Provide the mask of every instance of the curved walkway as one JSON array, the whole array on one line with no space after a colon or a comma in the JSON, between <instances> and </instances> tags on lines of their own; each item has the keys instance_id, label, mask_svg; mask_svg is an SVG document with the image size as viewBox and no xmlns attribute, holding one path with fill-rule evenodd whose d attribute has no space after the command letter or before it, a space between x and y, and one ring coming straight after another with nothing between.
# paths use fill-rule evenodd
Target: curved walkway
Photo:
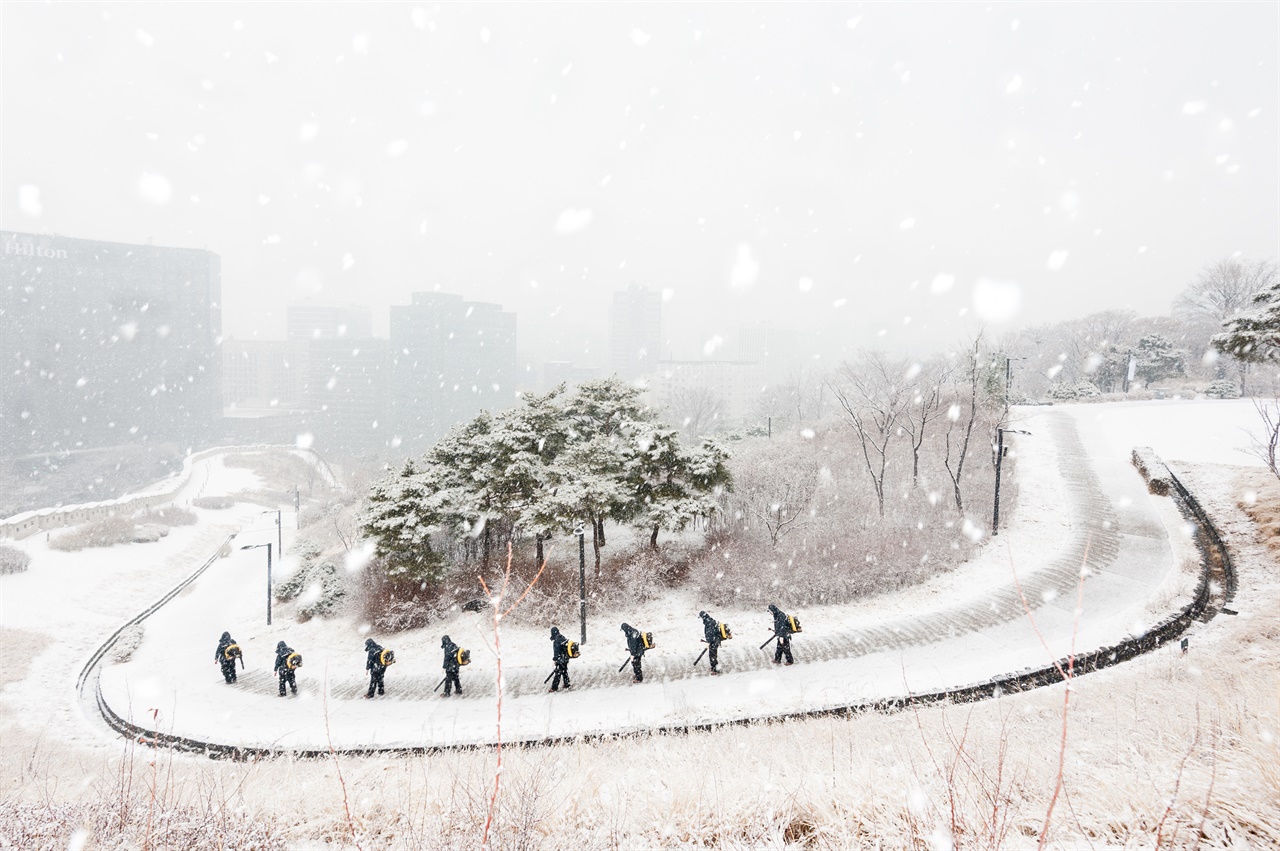
<instances>
[{"instance_id":1,"label":"curved walkway","mask_svg":"<svg viewBox=\"0 0 1280 851\"><path fill-rule=\"evenodd\" d=\"M574 663L574 691L549 697L542 682L543 669L506 665L503 740L533 743L585 735L609 735L640 730L681 730L711 725L899 705L909 700L977 697L1061 680L1027 616L1011 575L1004 582L978 589L967 600L871 625L813 626L795 639L797 665L779 670L749 637L738 647L722 647L722 668L733 673L712 680L682 655L646 658L646 684L620 689L616 663ZM189 694L146 660L108 667L99 685L95 676L102 652L83 671L82 691L119 731L213 752L326 752L331 743L343 751L403 750L482 745L493 739L495 682L482 671L468 671L465 699L433 700L438 674L393 670L394 689L374 705L360 700L367 682L359 676L328 677L310 667L300 679L302 701L278 701L269 670L246 671L235 688ZM1074 419L1057 411L1034 414L1037 438L1023 443L1055 453L1066 531L1053 551L1021 556L1018 576L1042 637L1064 657L1074 647L1096 651L1078 658L1078 669L1088 670L1126 659L1173 637L1214 604L1206 581L1133 635L1133 614L1179 567L1168 533L1170 508L1159 506L1127 459L1087 451ZM157 725L130 723L130 707L159 696L174 711ZM1214 533L1202 516L1201 547L1214 555ZM1185 513L1199 511L1185 492L1179 496ZM1218 556L1205 559L1206 568L1227 569ZM159 611L186 583L139 618ZM1078 588L1086 618L1074 616ZM202 697L222 706L197 706Z\"/></svg>"}]
</instances>

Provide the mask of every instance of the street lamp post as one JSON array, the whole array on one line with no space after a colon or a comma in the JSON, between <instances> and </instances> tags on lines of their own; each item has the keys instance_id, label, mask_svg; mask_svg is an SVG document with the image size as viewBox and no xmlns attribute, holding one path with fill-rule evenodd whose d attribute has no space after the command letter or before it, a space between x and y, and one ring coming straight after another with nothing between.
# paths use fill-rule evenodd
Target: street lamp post
<instances>
[{"instance_id":1,"label":"street lamp post","mask_svg":"<svg viewBox=\"0 0 1280 851\"><path fill-rule=\"evenodd\" d=\"M585 585L585 544L584 527L580 525L574 530L579 540L580 572L580 609L581 631L581 643L585 644L587 640L586 629L586 608Z\"/></svg>"},{"instance_id":2,"label":"street lamp post","mask_svg":"<svg viewBox=\"0 0 1280 851\"><path fill-rule=\"evenodd\" d=\"M1012 360L1025 360L1029 358L1025 357L1020 357L1006 356L1006 376L1004 397L1005 401L1005 408L1008 409L1010 402L1010 398L1012 378Z\"/></svg>"},{"instance_id":3,"label":"street lamp post","mask_svg":"<svg viewBox=\"0 0 1280 851\"><path fill-rule=\"evenodd\" d=\"M249 545L245 545L240 548L243 550L266 547L267 551L267 625L271 625L272 621L272 597L273 593L272 576L272 550L273 544L267 543L265 544Z\"/></svg>"},{"instance_id":4,"label":"street lamp post","mask_svg":"<svg viewBox=\"0 0 1280 851\"><path fill-rule=\"evenodd\" d=\"M993 537L998 535L999 521L1000 490L1002 462L1004 451L1004 434L1007 432L1011 433L1029 435L1030 432L1020 430L997 428L998 439L996 453L996 464L992 532Z\"/></svg>"},{"instance_id":5,"label":"street lamp post","mask_svg":"<svg viewBox=\"0 0 1280 851\"><path fill-rule=\"evenodd\" d=\"M277 509L275 513L276 514L277 538L277 553L282 556L283 555L282 532L282 510ZM273 513L268 510L262 513L267 514Z\"/></svg>"}]
</instances>

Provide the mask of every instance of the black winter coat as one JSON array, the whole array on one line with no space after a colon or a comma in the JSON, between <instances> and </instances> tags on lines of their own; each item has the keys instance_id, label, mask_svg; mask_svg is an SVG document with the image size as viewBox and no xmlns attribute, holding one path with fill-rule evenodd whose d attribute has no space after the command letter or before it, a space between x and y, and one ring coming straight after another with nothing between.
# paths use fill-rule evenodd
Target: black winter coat
<instances>
[{"instance_id":1,"label":"black winter coat","mask_svg":"<svg viewBox=\"0 0 1280 851\"><path fill-rule=\"evenodd\" d=\"M773 616L773 627L775 635L780 636L787 636L793 633L791 629L787 614L774 605L770 605L769 608Z\"/></svg>"},{"instance_id":2,"label":"black winter coat","mask_svg":"<svg viewBox=\"0 0 1280 851\"><path fill-rule=\"evenodd\" d=\"M225 655L226 648L235 643L228 632L224 632L221 637L215 651L215 661L221 663L234 662L234 660L228 660Z\"/></svg>"},{"instance_id":3,"label":"black winter coat","mask_svg":"<svg viewBox=\"0 0 1280 851\"><path fill-rule=\"evenodd\" d=\"M459 664L457 658L458 646L446 636L442 641L442 647L444 656L443 661L443 667L446 672L455 672L459 670Z\"/></svg>"},{"instance_id":4,"label":"black winter coat","mask_svg":"<svg viewBox=\"0 0 1280 851\"><path fill-rule=\"evenodd\" d=\"M621 628L626 638L629 654L633 657L640 658L646 650L640 632L633 627L624 623Z\"/></svg>"},{"instance_id":5,"label":"black winter coat","mask_svg":"<svg viewBox=\"0 0 1280 851\"><path fill-rule=\"evenodd\" d=\"M702 618L704 625L704 637L708 644L713 645L717 645L723 641L719 630L719 623L708 614L704 614Z\"/></svg>"},{"instance_id":6,"label":"black winter coat","mask_svg":"<svg viewBox=\"0 0 1280 851\"><path fill-rule=\"evenodd\" d=\"M553 645L553 662L560 664L567 664L570 658L567 650L568 639L555 628L553 628L551 638Z\"/></svg>"},{"instance_id":7,"label":"black winter coat","mask_svg":"<svg viewBox=\"0 0 1280 851\"><path fill-rule=\"evenodd\" d=\"M288 671L287 660L289 655L294 652L292 648L287 646L278 650L273 670L276 672Z\"/></svg>"},{"instance_id":8,"label":"black winter coat","mask_svg":"<svg viewBox=\"0 0 1280 851\"><path fill-rule=\"evenodd\" d=\"M385 670L385 666L381 662L380 654L383 652L383 648L371 640L366 644L367 656L366 670Z\"/></svg>"}]
</instances>

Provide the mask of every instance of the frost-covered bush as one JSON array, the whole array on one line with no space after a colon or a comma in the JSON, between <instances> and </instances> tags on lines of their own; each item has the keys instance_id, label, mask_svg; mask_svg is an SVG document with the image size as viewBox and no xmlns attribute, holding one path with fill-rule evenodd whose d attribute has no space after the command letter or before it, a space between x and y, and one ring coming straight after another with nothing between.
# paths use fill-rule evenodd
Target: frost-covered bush
<instances>
[{"instance_id":1,"label":"frost-covered bush","mask_svg":"<svg viewBox=\"0 0 1280 851\"><path fill-rule=\"evenodd\" d=\"M340 603L347 596L347 580L333 560L305 561L295 573L275 586L274 593L276 599L283 602L298 600L297 614L300 622L304 622L314 617L326 617L336 612Z\"/></svg>"},{"instance_id":2,"label":"frost-covered bush","mask_svg":"<svg viewBox=\"0 0 1280 851\"><path fill-rule=\"evenodd\" d=\"M335 614L347 594L345 577L339 572L339 568L331 560L324 560L313 564L308 572L309 581L298 598L297 618L299 622L305 622L314 617L328 617Z\"/></svg>"},{"instance_id":3,"label":"frost-covered bush","mask_svg":"<svg viewBox=\"0 0 1280 851\"><path fill-rule=\"evenodd\" d=\"M1074 384L1056 383L1049 388L1046 395L1054 401L1073 401L1094 398L1101 396L1101 392L1096 385L1087 381L1081 381Z\"/></svg>"},{"instance_id":4,"label":"frost-covered bush","mask_svg":"<svg viewBox=\"0 0 1280 851\"><path fill-rule=\"evenodd\" d=\"M132 533L129 537L129 542L134 543L149 543L156 542L165 537L169 534L169 527L158 523L144 523L135 526Z\"/></svg>"},{"instance_id":5,"label":"frost-covered bush","mask_svg":"<svg viewBox=\"0 0 1280 851\"><path fill-rule=\"evenodd\" d=\"M324 550L323 546L313 539L307 536L299 535L294 541L290 549L291 553L299 557L302 561L307 562L312 561L320 556Z\"/></svg>"},{"instance_id":6,"label":"frost-covered bush","mask_svg":"<svg viewBox=\"0 0 1280 851\"><path fill-rule=\"evenodd\" d=\"M194 512L177 505L167 505L153 510L148 514L149 519L170 527L195 525L199 520Z\"/></svg>"},{"instance_id":7,"label":"frost-covered bush","mask_svg":"<svg viewBox=\"0 0 1280 851\"><path fill-rule=\"evenodd\" d=\"M1228 379L1218 379L1211 383L1205 391L1205 395L1211 398L1228 399L1232 399L1239 398L1241 394L1238 388L1234 382Z\"/></svg>"},{"instance_id":8,"label":"frost-covered bush","mask_svg":"<svg viewBox=\"0 0 1280 851\"><path fill-rule=\"evenodd\" d=\"M1051 385L1046 393L1047 398L1056 401L1074 401L1076 398L1076 392L1075 385L1069 385L1062 383L1055 383Z\"/></svg>"},{"instance_id":9,"label":"frost-covered bush","mask_svg":"<svg viewBox=\"0 0 1280 851\"><path fill-rule=\"evenodd\" d=\"M1074 386L1075 398L1079 399L1094 398L1102 395L1098 387L1092 383L1087 381L1082 381Z\"/></svg>"},{"instance_id":10,"label":"frost-covered bush","mask_svg":"<svg viewBox=\"0 0 1280 851\"><path fill-rule=\"evenodd\" d=\"M85 524L51 538L49 548L62 551L78 551L86 548L103 547L129 542L134 535L136 525L132 518L119 515L115 515Z\"/></svg>"},{"instance_id":11,"label":"frost-covered bush","mask_svg":"<svg viewBox=\"0 0 1280 851\"><path fill-rule=\"evenodd\" d=\"M29 566L31 560L28 554L14 547L0 545L0 575L9 575L26 571Z\"/></svg>"},{"instance_id":12,"label":"frost-covered bush","mask_svg":"<svg viewBox=\"0 0 1280 851\"><path fill-rule=\"evenodd\" d=\"M190 525L196 523L196 517L191 511L175 506L167 506L159 510L138 512L132 516L114 515L82 525L52 538L49 544L50 548L62 551L78 551L86 548L105 547L129 543L153 543L167 536L171 525Z\"/></svg>"}]
</instances>

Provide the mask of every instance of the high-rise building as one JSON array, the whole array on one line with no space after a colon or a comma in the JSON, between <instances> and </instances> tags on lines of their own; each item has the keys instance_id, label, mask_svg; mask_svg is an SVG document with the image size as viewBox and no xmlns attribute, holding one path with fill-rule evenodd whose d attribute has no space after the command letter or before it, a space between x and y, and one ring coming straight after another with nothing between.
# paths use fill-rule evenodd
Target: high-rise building
<instances>
[{"instance_id":1,"label":"high-rise building","mask_svg":"<svg viewBox=\"0 0 1280 851\"><path fill-rule=\"evenodd\" d=\"M543 365L543 380L541 386L544 391L549 390L561 384L565 384L570 389L582 383L598 380L600 376L600 370L596 368L579 366L567 361L546 361Z\"/></svg>"},{"instance_id":2,"label":"high-rise building","mask_svg":"<svg viewBox=\"0 0 1280 851\"><path fill-rule=\"evenodd\" d=\"M319 445L353 452L383 446L390 438L386 418L388 365L386 340L368 338L360 340L320 339L309 343L307 389L305 404L308 411L306 420Z\"/></svg>"},{"instance_id":3,"label":"high-rise building","mask_svg":"<svg viewBox=\"0 0 1280 851\"><path fill-rule=\"evenodd\" d=\"M287 339L291 342L307 342L315 340L350 339L365 339L372 336L372 315L369 307L332 305L305 302L288 305L286 309L287 327Z\"/></svg>"},{"instance_id":4,"label":"high-rise building","mask_svg":"<svg viewBox=\"0 0 1280 851\"><path fill-rule=\"evenodd\" d=\"M656 372L649 386L655 407L667 412L668 417L677 423L692 412L685 408L713 408L717 414L716 419L722 424L741 424L749 420L753 401L760 395L763 383L763 367L757 362L707 360L703 361L667 361L658 362Z\"/></svg>"},{"instance_id":5,"label":"high-rise building","mask_svg":"<svg viewBox=\"0 0 1280 851\"><path fill-rule=\"evenodd\" d=\"M615 291L610 316L610 367L613 373L625 381L654 373L659 359L661 341L661 294L644 287L633 286L621 291Z\"/></svg>"},{"instance_id":6,"label":"high-rise building","mask_svg":"<svg viewBox=\"0 0 1280 851\"><path fill-rule=\"evenodd\" d=\"M298 389L301 397L308 398L315 390L310 385L310 378L314 374L309 361L312 344L327 341L339 340L350 341L372 338L372 311L369 307L302 302L288 305L286 309L287 337L290 361L297 366L300 383Z\"/></svg>"},{"instance_id":7,"label":"high-rise building","mask_svg":"<svg viewBox=\"0 0 1280 851\"><path fill-rule=\"evenodd\" d=\"M497 411L515 405L516 363L516 316L495 304L468 302L457 295L434 293L413 293L410 305L390 307L390 420L395 433L412 452L424 449L444 435L451 427L472 418L482 409Z\"/></svg>"},{"instance_id":8,"label":"high-rise building","mask_svg":"<svg viewBox=\"0 0 1280 851\"><path fill-rule=\"evenodd\" d=\"M298 356L306 345L274 340L224 340L222 344L222 398L224 407L295 407L302 401L304 380L301 370L304 359Z\"/></svg>"},{"instance_id":9,"label":"high-rise building","mask_svg":"<svg viewBox=\"0 0 1280 851\"><path fill-rule=\"evenodd\" d=\"M803 366L805 360L801 355L801 336L796 330L758 326L741 329L739 333L738 350L738 360L759 362L762 366L764 382L771 386L787 381Z\"/></svg>"},{"instance_id":10,"label":"high-rise building","mask_svg":"<svg viewBox=\"0 0 1280 851\"><path fill-rule=\"evenodd\" d=\"M216 434L221 411L217 341L220 333L220 259L210 251L105 242L3 231L0 259L0 454L17 454L148 441L200 442Z\"/></svg>"}]
</instances>

